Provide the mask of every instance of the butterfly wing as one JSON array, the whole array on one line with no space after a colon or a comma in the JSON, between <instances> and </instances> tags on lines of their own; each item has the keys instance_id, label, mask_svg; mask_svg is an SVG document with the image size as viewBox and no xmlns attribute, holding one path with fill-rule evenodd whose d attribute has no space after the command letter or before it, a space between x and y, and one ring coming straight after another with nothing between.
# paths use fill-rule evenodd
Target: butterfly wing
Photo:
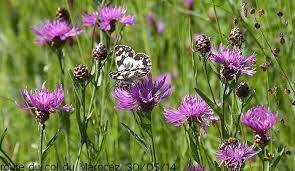
<instances>
[{"instance_id":1,"label":"butterfly wing","mask_svg":"<svg viewBox=\"0 0 295 171\"><path fill-rule=\"evenodd\" d=\"M143 78L146 75L150 72L152 64L149 56L143 53L139 53L135 55L134 50L128 46L124 45L117 45L114 50L115 52L116 59L116 63L118 70L119 71L113 72L109 74L111 78L115 79L120 81L131 82L135 80Z\"/></svg>"},{"instance_id":2,"label":"butterfly wing","mask_svg":"<svg viewBox=\"0 0 295 171\"><path fill-rule=\"evenodd\" d=\"M109 74L111 78L121 81L128 82L133 82L135 80L142 78L150 72L150 69L144 68L136 68L134 69L126 69L114 72L110 72L110 74Z\"/></svg>"},{"instance_id":3,"label":"butterfly wing","mask_svg":"<svg viewBox=\"0 0 295 171\"><path fill-rule=\"evenodd\" d=\"M151 69L152 63L150 57L144 53L137 53L134 57L135 62L136 64L136 68L144 68Z\"/></svg>"},{"instance_id":4,"label":"butterfly wing","mask_svg":"<svg viewBox=\"0 0 295 171\"><path fill-rule=\"evenodd\" d=\"M133 58L135 54L134 50L130 47L125 45L118 45L116 46L115 46L114 50L116 58L116 63L118 70L118 71L123 70L128 68L132 68L134 65L134 58Z\"/></svg>"}]
</instances>

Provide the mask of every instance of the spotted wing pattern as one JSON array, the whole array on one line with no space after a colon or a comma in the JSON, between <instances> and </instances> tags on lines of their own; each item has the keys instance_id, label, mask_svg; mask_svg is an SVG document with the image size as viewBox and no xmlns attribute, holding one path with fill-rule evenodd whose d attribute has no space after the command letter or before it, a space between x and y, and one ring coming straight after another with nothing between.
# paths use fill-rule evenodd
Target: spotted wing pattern
<instances>
[{"instance_id":1,"label":"spotted wing pattern","mask_svg":"<svg viewBox=\"0 0 295 171\"><path fill-rule=\"evenodd\" d=\"M118 71L112 72L110 73L110 77L117 80L129 82L142 78L150 72L152 64L149 56L143 53L139 53L135 55L134 50L128 46L124 45L117 45L114 50L115 52L116 59L116 63Z\"/></svg>"}]
</instances>

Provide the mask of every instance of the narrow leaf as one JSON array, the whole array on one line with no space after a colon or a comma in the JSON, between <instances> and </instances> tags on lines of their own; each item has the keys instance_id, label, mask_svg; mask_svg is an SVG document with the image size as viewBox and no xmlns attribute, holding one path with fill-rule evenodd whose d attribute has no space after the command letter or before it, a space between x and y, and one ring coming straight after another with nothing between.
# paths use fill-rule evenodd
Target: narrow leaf
<instances>
[{"instance_id":1,"label":"narrow leaf","mask_svg":"<svg viewBox=\"0 0 295 171\"><path fill-rule=\"evenodd\" d=\"M54 145L56 140L57 140L58 137L60 133L60 129L58 129L58 130L55 134L50 140L47 144L45 149L42 154L41 160L44 161L49 151L50 147Z\"/></svg>"},{"instance_id":2,"label":"narrow leaf","mask_svg":"<svg viewBox=\"0 0 295 171\"><path fill-rule=\"evenodd\" d=\"M138 143L144 147L145 151L149 151L149 146L147 142L146 144L146 141L138 135L130 128L125 124L123 123L121 123L123 127L127 129L128 133L134 137L137 141Z\"/></svg>"},{"instance_id":3,"label":"narrow leaf","mask_svg":"<svg viewBox=\"0 0 295 171\"><path fill-rule=\"evenodd\" d=\"M285 150L284 146L282 149L278 149L279 152L277 156L274 160L271 166L272 170L274 170L281 159L282 158L285 151Z\"/></svg>"}]
</instances>

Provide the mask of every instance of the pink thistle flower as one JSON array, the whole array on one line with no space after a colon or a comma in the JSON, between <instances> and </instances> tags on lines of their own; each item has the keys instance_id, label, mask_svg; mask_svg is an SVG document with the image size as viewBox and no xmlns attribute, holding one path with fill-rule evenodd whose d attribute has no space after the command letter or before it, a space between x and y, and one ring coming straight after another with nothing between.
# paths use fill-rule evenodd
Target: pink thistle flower
<instances>
[{"instance_id":1,"label":"pink thistle flower","mask_svg":"<svg viewBox=\"0 0 295 171\"><path fill-rule=\"evenodd\" d=\"M276 123L276 119L278 115L278 113L274 114L271 110L261 105L259 106L253 107L249 110L247 112L245 115L242 115L240 121L245 125L249 127L257 134L261 137L263 142L267 142L270 140L270 136L268 134L269 129L271 129L274 125Z\"/></svg>"},{"instance_id":2,"label":"pink thistle flower","mask_svg":"<svg viewBox=\"0 0 295 171\"><path fill-rule=\"evenodd\" d=\"M216 152L215 155L221 162L221 164L228 168L231 171L239 171L241 168L245 160L249 158L253 157L258 154L259 151L254 151L254 145L249 147L239 141L237 141L235 142L229 143L224 146L224 147L219 150L221 151Z\"/></svg>"},{"instance_id":3,"label":"pink thistle flower","mask_svg":"<svg viewBox=\"0 0 295 171\"><path fill-rule=\"evenodd\" d=\"M99 23L100 29L112 32L115 30L115 26L116 22L119 22L123 24L124 25L133 25L135 22L135 18L134 16L126 15L126 9L121 7L110 7L106 6L102 8L97 12L95 12L89 15L84 15L82 18L84 27L85 26L91 26Z\"/></svg>"},{"instance_id":4,"label":"pink thistle flower","mask_svg":"<svg viewBox=\"0 0 295 171\"><path fill-rule=\"evenodd\" d=\"M200 125L202 129L206 130L206 126L210 126L211 122L215 122L219 120L218 117L217 117L213 115L213 111L205 101L197 97L193 96L184 96L183 101L177 110L173 109L164 109L165 118L166 122L170 123L176 126L180 126L187 122L188 122L189 118L191 121L195 121Z\"/></svg>"},{"instance_id":5,"label":"pink thistle flower","mask_svg":"<svg viewBox=\"0 0 295 171\"><path fill-rule=\"evenodd\" d=\"M20 107L25 110L35 110L36 117L37 119L40 123L44 123L49 117L50 113L55 113L57 110L71 112L73 109L71 105L67 105L61 106L64 101L64 92L61 85L55 91L51 92L50 92L46 89L45 82L42 85L41 90L34 89L36 90L34 91L30 91L26 88L21 92L21 96L22 96L26 103L26 104L20 102L16 102L16 104Z\"/></svg>"},{"instance_id":6,"label":"pink thistle flower","mask_svg":"<svg viewBox=\"0 0 295 171\"><path fill-rule=\"evenodd\" d=\"M73 27L68 24L68 22L64 21L52 21L46 20L39 28L33 27L32 30L35 34L39 36L40 37L36 39L36 43L41 45L43 44L47 44L51 47L56 49L61 47L62 46L63 46L66 41L67 40L72 38L73 37L82 33L82 30L79 28Z\"/></svg>"},{"instance_id":7,"label":"pink thistle flower","mask_svg":"<svg viewBox=\"0 0 295 171\"><path fill-rule=\"evenodd\" d=\"M226 71L227 74L224 76L228 79L229 78L233 78L241 74L252 75L256 73L255 69L253 69L253 65L256 63L255 60L255 54L250 55L247 59L245 57L237 47L236 47L232 50L222 45L220 45L220 50L219 54L216 50L212 48L212 55L211 60L223 65L224 67L223 71Z\"/></svg>"},{"instance_id":8,"label":"pink thistle flower","mask_svg":"<svg viewBox=\"0 0 295 171\"><path fill-rule=\"evenodd\" d=\"M141 110L142 111L147 112L151 111L154 107L156 105L163 99L167 98L171 93L172 92L171 85L167 83L166 77L156 78L157 79L153 80L150 74L149 77L138 82L133 84L127 89L123 87L117 87L112 94L115 99L116 99L118 103L116 107L117 109L135 111Z\"/></svg>"}]
</instances>

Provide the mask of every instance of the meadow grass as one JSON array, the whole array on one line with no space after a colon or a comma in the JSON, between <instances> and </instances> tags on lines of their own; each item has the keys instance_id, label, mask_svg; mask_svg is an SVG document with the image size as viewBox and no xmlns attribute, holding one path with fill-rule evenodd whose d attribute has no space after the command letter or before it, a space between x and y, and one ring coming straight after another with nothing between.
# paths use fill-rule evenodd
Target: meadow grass
<instances>
[{"instance_id":1,"label":"meadow grass","mask_svg":"<svg viewBox=\"0 0 295 171\"><path fill-rule=\"evenodd\" d=\"M294 53L294 1L288 0L270 1L266 0L254 1L248 1L247 10L256 9L255 15L243 16L242 1L223 0L208 0L196 1L192 11L187 10L182 0L114 0L106 2L115 5L120 5L128 8L128 13L136 16L136 22L134 26L125 27L119 44L125 44L131 46L137 52L144 52L150 55L153 63L152 74L170 73L172 77L173 94L154 109L152 113L153 132L156 151L157 161L162 164L166 163L175 164L178 170L185 168L192 161L192 156L185 131L185 127L176 127L165 122L163 112L163 107L171 107L176 108L180 103L183 96L187 94L197 94L193 88L197 87L211 98L201 58L191 52L193 33L203 33L209 36L214 47L218 47L220 43L229 45L228 35L233 27L240 27L244 32L243 50L248 56L255 51L256 57L256 69L257 73L253 76L242 76L239 81L245 81L256 94L242 112L246 112L253 105L261 104L270 107L272 111L278 111L279 115L276 125L270 132L272 140L268 151L277 155L278 149L284 147L292 155L284 155L275 170L293 170L295 165L294 148L295 144L294 117L294 108L292 104L294 96L294 70L292 66L295 62ZM31 31L31 27L37 25L46 18L54 19L56 9L61 6L69 9L73 25L81 23L81 13L97 10L98 4L93 0L74 0L73 8L65 1L28 0L24 1L12 0L0 0L0 96L0 132L7 128L7 133L3 142L2 147L15 163L21 163L26 164L38 161L38 148L39 140L38 125L33 116L16 106L15 101L20 101L20 91L27 86L30 90L40 86L45 80L51 91L60 83L60 76L58 58L50 49L37 45L34 41L36 37ZM89 137L97 148L101 146L101 151L96 153L96 161L105 164L147 163L151 161L141 147L121 125L122 122L135 130L139 129L134 120L132 112L117 110L113 107L117 104L111 94L117 83L108 76L109 72L116 70L113 55L106 63L101 84L96 93L93 109L87 131ZM73 47L65 46L65 91L67 104L76 104L75 95L76 91L72 79L72 71L76 64L82 63L91 68L92 52L91 28L86 28L84 32L75 39ZM53 164L70 162L74 165L80 146L80 135L74 111L70 117L69 150L65 143L65 130L61 132L51 149L45 162ZM214 153L219 149L220 141L216 127L210 127L202 139L201 143L204 148L201 152L206 164L205 168L212 170L216 167L206 160L208 155L217 162ZM208 71L214 95L220 102L222 95L222 86L218 77L220 66L211 62L208 67ZM59 118L59 112L51 115L46 124L45 141L49 141L61 125ZM229 122L233 122L229 116L238 117L241 103L233 93L226 104L227 108L225 112ZM147 21L146 17L151 12L155 13L158 19L164 21L166 25L166 31L158 35ZM244 170L262 170L262 165L258 156L248 160ZM242 125L241 139L253 142L254 136L250 129ZM86 92L86 104L90 104L93 89L89 88ZM81 155L81 161L88 162L87 150L83 147ZM264 72L259 66L266 62L271 62L270 67ZM281 45L279 35L282 31L285 36L285 44ZM277 58L271 53L274 48L279 48L280 52ZM233 20L242 17L244 21L234 25ZM261 8L265 10L264 16L259 17L258 12ZM291 90L290 96L284 93L286 87ZM261 29L255 29L254 24L260 23ZM284 13L283 17L276 16L280 10ZM270 92L276 87L276 93ZM99 43L99 36L94 40ZM287 26L284 21L289 21ZM284 119L284 123L279 122Z\"/></svg>"}]
</instances>

